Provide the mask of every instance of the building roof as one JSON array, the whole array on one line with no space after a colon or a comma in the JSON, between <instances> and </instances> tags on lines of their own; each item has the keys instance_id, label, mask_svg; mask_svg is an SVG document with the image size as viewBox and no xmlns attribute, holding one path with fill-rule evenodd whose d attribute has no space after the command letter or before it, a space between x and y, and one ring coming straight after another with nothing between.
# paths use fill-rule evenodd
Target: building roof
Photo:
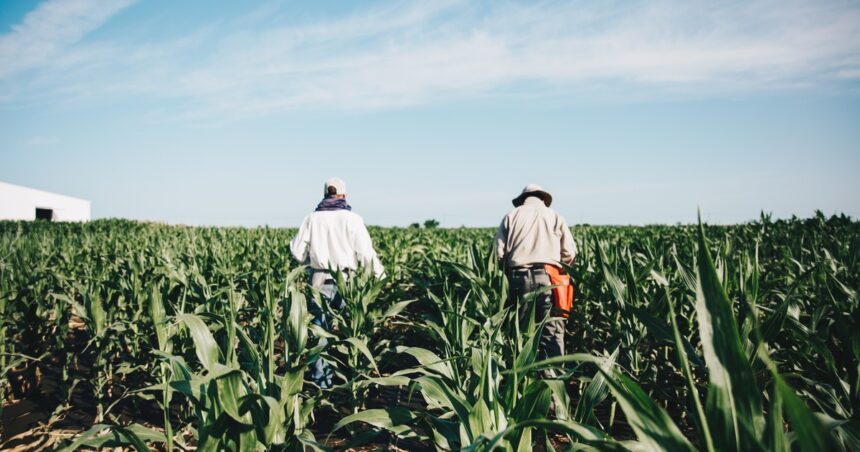
<instances>
[{"instance_id":1,"label":"building roof","mask_svg":"<svg viewBox=\"0 0 860 452\"><path fill-rule=\"evenodd\" d=\"M9 183L0 181L0 192L5 193L13 192L17 191L21 193L48 195L54 197L64 198L70 201L73 201L90 203L90 201L84 199L47 191L32 188Z\"/></svg>"}]
</instances>

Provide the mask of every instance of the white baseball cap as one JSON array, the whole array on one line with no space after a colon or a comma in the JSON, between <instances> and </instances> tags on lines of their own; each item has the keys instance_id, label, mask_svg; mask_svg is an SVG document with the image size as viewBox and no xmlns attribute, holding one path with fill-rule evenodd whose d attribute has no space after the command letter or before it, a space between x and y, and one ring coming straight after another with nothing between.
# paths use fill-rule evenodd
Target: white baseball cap
<instances>
[{"instance_id":1,"label":"white baseball cap","mask_svg":"<svg viewBox=\"0 0 860 452\"><path fill-rule=\"evenodd\" d=\"M324 195L327 196L329 195L329 188L332 187L336 189L334 194L339 195L346 195L346 187L345 183L342 179L335 177L327 179L324 185Z\"/></svg>"}]
</instances>

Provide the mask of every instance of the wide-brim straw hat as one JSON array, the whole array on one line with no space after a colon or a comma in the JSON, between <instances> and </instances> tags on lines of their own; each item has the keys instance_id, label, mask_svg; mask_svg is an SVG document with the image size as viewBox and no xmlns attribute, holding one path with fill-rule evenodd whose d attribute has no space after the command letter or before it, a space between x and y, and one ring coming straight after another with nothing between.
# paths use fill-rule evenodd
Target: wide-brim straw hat
<instances>
[{"instance_id":1,"label":"wide-brim straw hat","mask_svg":"<svg viewBox=\"0 0 860 452\"><path fill-rule=\"evenodd\" d=\"M518 207L522 205L527 197L532 196L536 196L543 200L546 206L549 207L552 202L552 195L544 190L539 186L535 184L529 184L522 190L521 194L512 200L514 206Z\"/></svg>"}]
</instances>

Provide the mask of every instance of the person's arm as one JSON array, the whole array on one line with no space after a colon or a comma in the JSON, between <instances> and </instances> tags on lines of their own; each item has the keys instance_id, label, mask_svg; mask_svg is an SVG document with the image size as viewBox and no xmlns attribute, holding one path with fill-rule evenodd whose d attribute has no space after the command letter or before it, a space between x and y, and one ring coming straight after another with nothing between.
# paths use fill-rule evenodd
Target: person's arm
<instances>
[{"instance_id":1,"label":"person's arm","mask_svg":"<svg viewBox=\"0 0 860 452\"><path fill-rule=\"evenodd\" d=\"M563 218L559 217L561 229L561 262L568 265L572 264L576 256L578 250L575 242L573 239L571 231L566 222Z\"/></svg>"},{"instance_id":2,"label":"person's arm","mask_svg":"<svg viewBox=\"0 0 860 452\"><path fill-rule=\"evenodd\" d=\"M509 217L505 216L500 224L495 236L494 240L494 244L497 257L503 267L505 263L507 241L508 233L508 218Z\"/></svg>"},{"instance_id":3,"label":"person's arm","mask_svg":"<svg viewBox=\"0 0 860 452\"><path fill-rule=\"evenodd\" d=\"M353 246L355 251L357 261L364 266L371 265L374 273L377 278L381 278L385 276L385 271L372 244L372 240L364 223L360 218L356 218L354 229L354 242Z\"/></svg>"},{"instance_id":4,"label":"person's arm","mask_svg":"<svg viewBox=\"0 0 860 452\"><path fill-rule=\"evenodd\" d=\"M298 232L291 242L290 245L290 251L294 258L301 264L307 263L308 255L308 248L310 237L310 233L309 222L310 216L306 216Z\"/></svg>"}]
</instances>

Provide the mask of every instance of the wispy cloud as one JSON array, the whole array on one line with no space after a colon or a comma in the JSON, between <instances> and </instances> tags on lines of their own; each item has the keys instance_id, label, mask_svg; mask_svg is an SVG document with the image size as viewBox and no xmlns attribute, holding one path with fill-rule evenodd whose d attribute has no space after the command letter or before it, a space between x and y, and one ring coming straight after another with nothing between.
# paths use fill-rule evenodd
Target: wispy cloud
<instances>
[{"instance_id":1,"label":"wispy cloud","mask_svg":"<svg viewBox=\"0 0 860 452\"><path fill-rule=\"evenodd\" d=\"M265 15L250 14L234 26L204 27L169 42L122 45L106 41L72 45L86 32L129 3L121 0L97 15L89 1L72 2L76 8L52 0L36 9L10 34L0 38L0 79L9 89L0 102L7 104L45 100L85 100L141 96L177 102L180 116L195 118L259 115L295 109L360 109L393 108L480 96L516 94L541 95L567 90L586 91L593 86L619 85L650 93L695 92L700 96L764 90L828 86L856 79L860 60L860 8L856 2L831 1L667 2L468 3L456 1L389 4L325 22L296 25L254 25L254 21L272 14L269 6ZM50 24L70 15L79 20L65 31L48 31ZM25 68L35 68L36 75L26 83L9 76ZM34 56L19 60L23 48L38 49Z\"/></svg>"},{"instance_id":2,"label":"wispy cloud","mask_svg":"<svg viewBox=\"0 0 860 452\"><path fill-rule=\"evenodd\" d=\"M20 24L13 26L12 31L0 37L0 77L7 77L29 69L37 68L60 54L83 38L86 34L100 26L115 14L132 4L136 0L48 0L26 15Z\"/></svg>"},{"instance_id":3,"label":"wispy cloud","mask_svg":"<svg viewBox=\"0 0 860 452\"><path fill-rule=\"evenodd\" d=\"M57 138L52 137L40 136L34 136L25 141L25 145L32 147L37 147L50 145L60 142Z\"/></svg>"}]
</instances>

